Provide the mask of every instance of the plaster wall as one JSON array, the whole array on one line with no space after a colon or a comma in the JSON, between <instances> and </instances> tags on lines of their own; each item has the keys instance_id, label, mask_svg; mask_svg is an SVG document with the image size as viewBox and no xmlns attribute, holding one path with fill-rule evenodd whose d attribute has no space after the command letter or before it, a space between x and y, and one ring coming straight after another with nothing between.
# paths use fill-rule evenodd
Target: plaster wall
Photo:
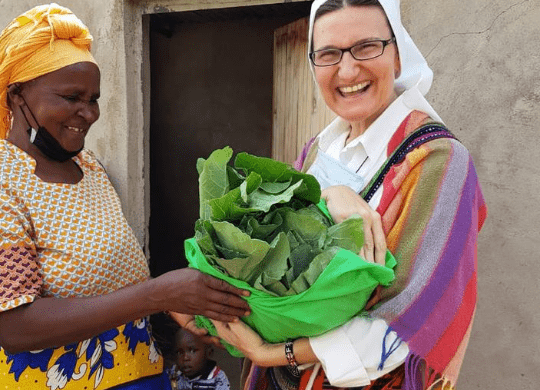
<instances>
[{"instance_id":1,"label":"plaster wall","mask_svg":"<svg viewBox=\"0 0 540 390\"><path fill-rule=\"evenodd\" d=\"M540 298L539 289L540 263L535 260L540 250L540 207L540 172L536 163L540 157L537 139L540 122L540 44L539 40L540 0L477 0L465 2L458 0L431 0L428 8L425 2L401 0L405 24L434 71L434 84L427 98L449 127L472 153L488 206L488 218L481 233L478 248L478 270L479 296L475 323L458 384L460 389L536 389L540 379Z\"/></svg>"},{"instance_id":2,"label":"plaster wall","mask_svg":"<svg viewBox=\"0 0 540 390\"><path fill-rule=\"evenodd\" d=\"M537 73L540 68L540 0L476 0L465 2L458 0L433 0L428 3L412 0L401 0L404 22L421 51L425 54L435 74L434 83L428 98L449 127L472 153L489 208L489 216L481 234L478 251L479 298L475 324L458 385L461 390L486 389L535 389L540 381L540 323L539 264L534 260L540 251L539 206L540 182L537 164L540 154L536 139L540 122L540 79ZM61 3L69 7L87 23L95 38L94 52L102 70L102 116L93 128L88 143L105 165L122 200L128 218L141 242L145 239L144 155L143 142L147 120L144 114L145 105L144 62L144 25L140 19L140 13L194 8L195 1L176 1L95 0L91 2L80 0L66 0ZM33 0L0 0L0 25L5 26L14 16L41 2ZM207 8L212 2L202 0L201 5ZM242 1L220 3L239 5Z\"/></svg>"}]
</instances>

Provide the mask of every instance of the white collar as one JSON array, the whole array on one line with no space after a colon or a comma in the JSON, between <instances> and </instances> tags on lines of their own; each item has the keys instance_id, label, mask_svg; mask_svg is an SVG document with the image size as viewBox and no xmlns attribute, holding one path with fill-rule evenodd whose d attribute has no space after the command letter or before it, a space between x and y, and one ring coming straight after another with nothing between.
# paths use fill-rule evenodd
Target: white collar
<instances>
[{"instance_id":1,"label":"white collar","mask_svg":"<svg viewBox=\"0 0 540 390\"><path fill-rule=\"evenodd\" d=\"M342 149L347 150L363 148L368 157L372 160L377 160L381 153L385 152L389 141L405 118L414 110L418 110L428 114L432 119L443 122L434 110L416 87L406 90L393 102L384 111L368 128L364 133L353 140ZM334 120L318 135L319 141L319 146L322 151L326 152L331 144L335 140L344 133L350 132L350 123L339 117Z\"/></svg>"}]
</instances>

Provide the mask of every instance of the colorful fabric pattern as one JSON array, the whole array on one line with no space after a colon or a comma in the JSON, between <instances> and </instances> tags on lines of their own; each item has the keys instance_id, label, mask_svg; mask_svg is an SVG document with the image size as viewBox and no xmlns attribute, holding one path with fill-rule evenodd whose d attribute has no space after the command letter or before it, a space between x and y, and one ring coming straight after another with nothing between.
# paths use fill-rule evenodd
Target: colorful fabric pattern
<instances>
[{"instance_id":1,"label":"colorful fabric pattern","mask_svg":"<svg viewBox=\"0 0 540 390\"><path fill-rule=\"evenodd\" d=\"M367 390L395 388L397 382L402 389L425 389L430 388L450 389L455 386L470 334L476 305L477 236L486 217L487 210L471 156L464 146L454 139L445 138L430 141L411 151L400 164L394 165L386 176L380 189L382 196L379 204L374 207L381 214L388 247L398 261L395 283L382 291L382 301L370 314L386 320L399 336L407 342L411 352L405 363L403 378L399 379L398 370L394 371L395 381L384 377L363 388ZM388 146L387 153L388 157L411 132L430 121L425 114L415 111L406 118L395 133ZM266 370L253 366L248 374L245 389L263 389L268 383ZM304 161L309 161L313 143L309 143L299 159L299 164L305 172Z\"/></svg>"},{"instance_id":2,"label":"colorful fabric pattern","mask_svg":"<svg viewBox=\"0 0 540 390\"><path fill-rule=\"evenodd\" d=\"M31 302L40 297L87 297L105 294L148 279L149 273L146 259L122 212L119 199L104 170L91 152L84 150L74 159L84 173L83 179L77 184L59 184L42 182L34 173L35 161L24 152L5 140L0 140L0 264L1 268L0 287L0 311L6 311ZM0 388L15 389L41 388L46 389L104 389L142 377L161 373L163 363L151 337L147 319L140 319L81 342L57 348L10 355L0 349Z\"/></svg>"}]
</instances>

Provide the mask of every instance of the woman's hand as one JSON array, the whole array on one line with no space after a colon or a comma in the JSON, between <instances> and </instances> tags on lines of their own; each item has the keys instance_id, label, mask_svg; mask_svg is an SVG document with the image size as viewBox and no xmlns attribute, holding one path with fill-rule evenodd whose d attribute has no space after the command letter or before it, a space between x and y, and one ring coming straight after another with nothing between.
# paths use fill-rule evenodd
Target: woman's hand
<instances>
[{"instance_id":1,"label":"woman's hand","mask_svg":"<svg viewBox=\"0 0 540 390\"><path fill-rule=\"evenodd\" d=\"M264 341L258 334L242 321L238 321L227 323L216 321L212 321L220 337L239 350L249 359L257 365L266 367L287 365L288 363L285 353L284 343L270 344ZM319 362L316 356L312 349L308 338L295 339L293 349L296 360L300 364Z\"/></svg>"},{"instance_id":2,"label":"woman's hand","mask_svg":"<svg viewBox=\"0 0 540 390\"><path fill-rule=\"evenodd\" d=\"M206 329L197 327L194 315L174 312L171 311L167 313L175 322L183 328L196 335L200 337L204 337L208 333Z\"/></svg>"},{"instance_id":3,"label":"woman's hand","mask_svg":"<svg viewBox=\"0 0 540 390\"><path fill-rule=\"evenodd\" d=\"M364 245L359 253L366 261L384 265L387 250L386 239L382 226L381 216L374 210L356 193L350 187L342 185L328 187L322 191L321 197L326 200L328 209L335 223L339 223L352 216L357 215L361 217L363 221L364 237Z\"/></svg>"},{"instance_id":4,"label":"woman's hand","mask_svg":"<svg viewBox=\"0 0 540 390\"><path fill-rule=\"evenodd\" d=\"M206 344L211 344L221 349L225 349L221 343L219 338L214 336L209 335L207 330L204 328L199 328L196 323L195 318L193 315L174 312L168 312L169 316L184 329L197 336Z\"/></svg>"},{"instance_id":5,"label":"woman's hand","mask_svg":"<svg viewBox=\"0 0 540 390\"><path fill-rule=\"evenodd\" d=\"M268 366L272 365L272 361L266 361L265 358L270 358L271 354L269 353L272 348L272 344L267 344L260 336L247 325L241 321L227 323L212 320L220 338L224 340L233 346L241 352L248 358L258 365L264 366ZM275 348L278 348L276 344Z\"/></svg>"},{"instance_id":6,"label":"woman's hand","mask_svg":"<svg viewBox=\"0 0 540 390\"><path fill-rule=\"evenodd\" d=\"M248 291L239 289L221 280L202 273L197 270L189 268L184 268L166 273L153 280L156 286L152 299L159 303L163 310L192 315L200 315L220 321L231 322L243 316L249 315L249 306L245 300L240 297L250 296Z\"/></svg>"}]
</instances>

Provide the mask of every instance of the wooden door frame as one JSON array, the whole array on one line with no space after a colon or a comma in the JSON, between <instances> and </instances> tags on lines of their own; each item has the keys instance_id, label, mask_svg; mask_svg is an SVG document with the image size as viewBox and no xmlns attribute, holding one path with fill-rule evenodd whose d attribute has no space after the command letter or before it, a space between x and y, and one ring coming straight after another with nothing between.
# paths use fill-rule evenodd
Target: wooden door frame
<instances>
[{"instance_id":1,"label":"wooden door frame","mask_svg":"<svg viewBox=\"0 0 540 390\"><path fill-rule=\"evenodd\" d=\"M272 158L292 164L302 150L305 143L321 131L336 116L326 105L318 89L311 70L307 53L308 18L306 17L281 27L274 32L274 80L273 103L273 133Z\"/></svg>"},{"instance_id":2,"label":"wooden door frame","mask_svg":"<svg viewBox=\"0 0 540 390\"><path fill-rule=\"evenodd\" d=\"M149 16L154 14L238 7L243 7L301 2L306 0L168 0L117 0L118 7L123 7L124 13L124 26L123 43L125 50L125 74L127 79L125 84L127 100L125 109L127 118L126 129L128 140L128 149L132 151L129 156L126 169L129 182L124 185L128 187L127 193L131 194L130 199L124 199L125 209L128 220L144 248L148 254L149 237L148 230L150 215L149 150L144 146L149 144L150 130L150 49L149 44L150 20Z\"/></svg>"}]
</instances>

